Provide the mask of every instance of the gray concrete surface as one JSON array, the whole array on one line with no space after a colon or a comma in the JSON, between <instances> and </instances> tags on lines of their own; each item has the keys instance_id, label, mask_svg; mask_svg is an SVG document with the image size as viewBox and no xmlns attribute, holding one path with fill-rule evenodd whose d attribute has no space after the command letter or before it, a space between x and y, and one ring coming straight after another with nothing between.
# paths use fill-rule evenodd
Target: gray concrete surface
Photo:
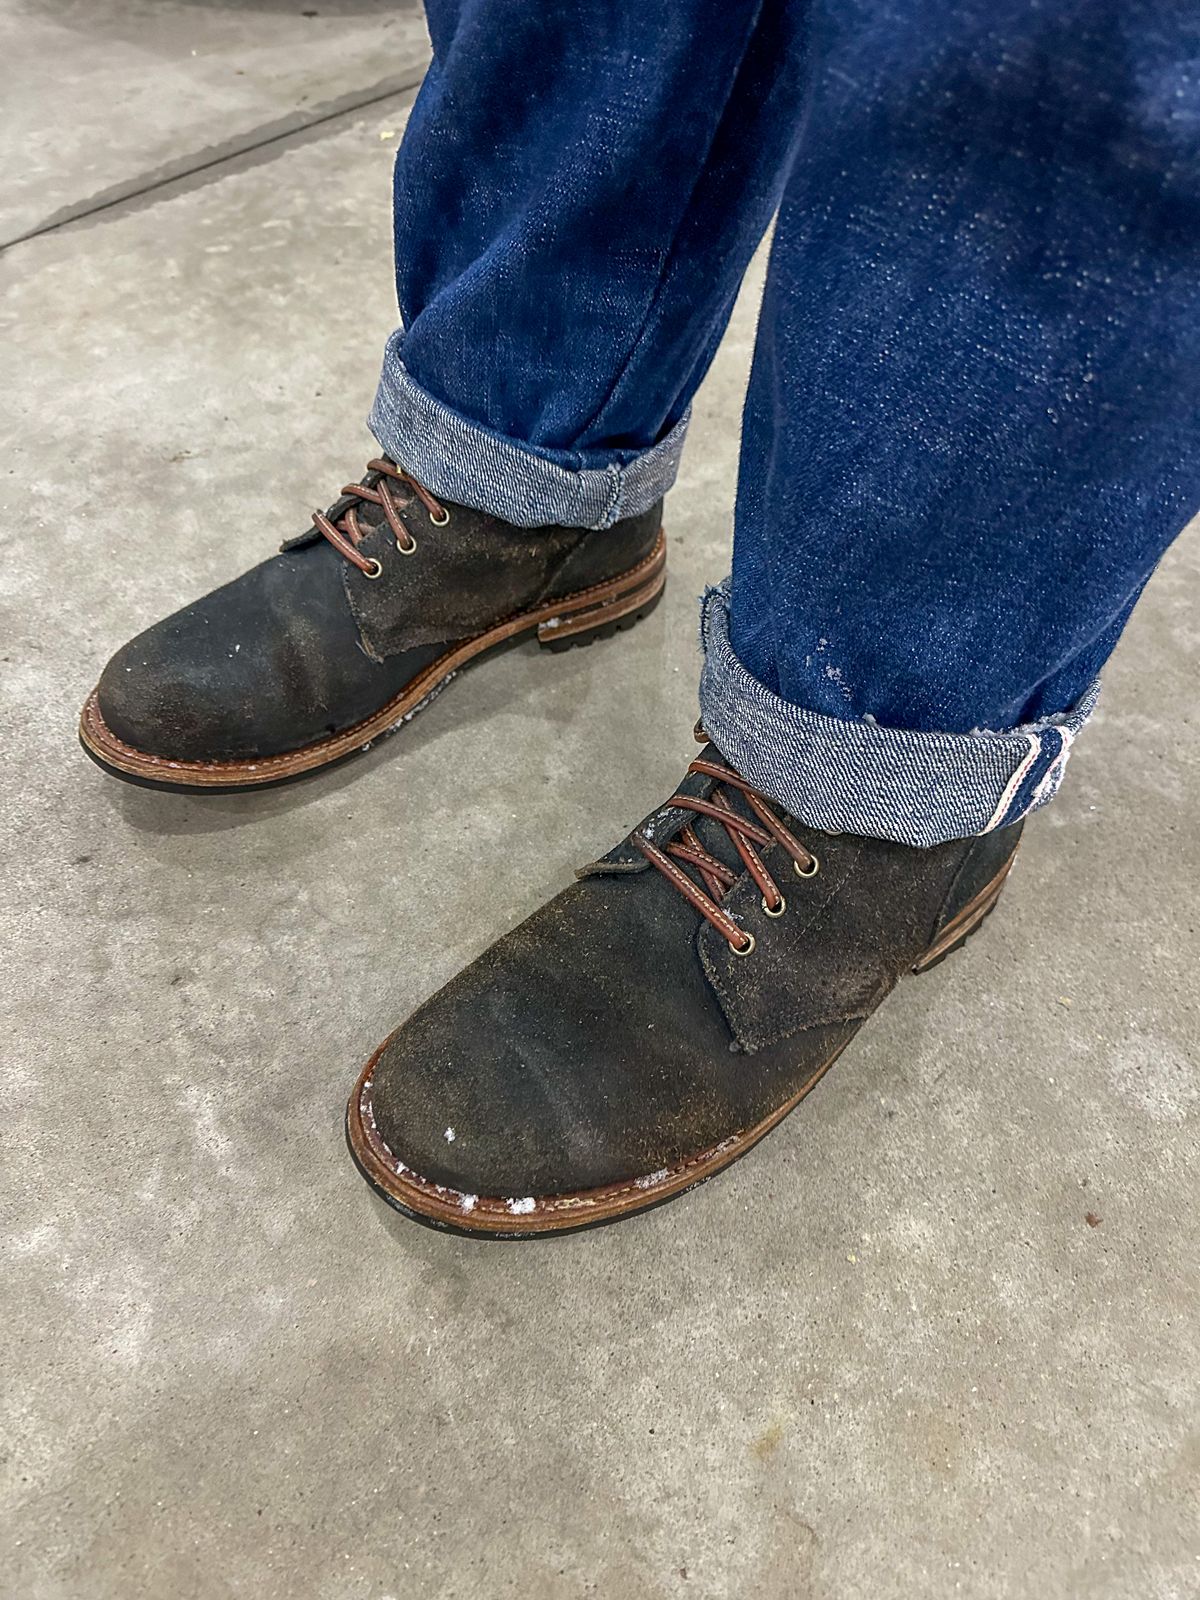
<instances>
[{"instance_id":1,"label":"gray concrete surface","mask_svg":"<svg viewBox=\"0 0 1200 1600\"><path fill-rule=\"evenodd\" d=\"M0 189L0 244L38 229L83 205L138 189L239 146L252 146L344 103L371 99L400 83L417 81L429 53L420 0L4 0L0 7L0 58L4 63L4 92L0 104L0 147L11 153Z\"/></svg>"},{"instance_id":2,"label":"gray concrete surface","mask_svg":"<svg viewBox=\"0 0 1200 1600\"><path fill-rule=\"evenodd\" d=\"M342 1103L362 1059L399 1018L661 798L693 748L696 593L727 564L738 411L755 316L755 275L703 393L670 519L673 572L666 604L630 637L561 657L519 651L462 680L408 729L349 768L271 795L190 800L115 785L78 753L74 718L107 653L138 627L267 553L365 461L364 417L392 310L387 206L398 101L196 188L19 245L4 258L3 645L3 1314L0 1318L0 1595L18 1600L398 1600L402 1597L807 1600L967 1596L982 1600L1184 1600L1200 1592L1197 1522L1197 765L1197 530L1163 563L1109 671L1104 706L1055 809L1032 827L1004 909L962 955L900 991L804 1109L736 1169L679 1203L615 1229L527 1248L454 1241L399 1222L372 1200L341 1146ZM247 8L222 49L257 49L285 8ZM104 37L69 73L74 100L110 69Z\"/></svg>"}]
</instances>

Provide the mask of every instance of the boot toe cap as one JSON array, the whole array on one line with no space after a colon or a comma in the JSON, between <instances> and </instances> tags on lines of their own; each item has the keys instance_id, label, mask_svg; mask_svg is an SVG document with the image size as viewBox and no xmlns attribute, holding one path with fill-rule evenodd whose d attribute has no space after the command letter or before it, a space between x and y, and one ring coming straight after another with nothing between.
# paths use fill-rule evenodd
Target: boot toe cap
<instances>
[{"instance_id":1,"label":"boot toe cap","mask_svg":"<svg viewBox=\"0 0 1200 1600\"><path fill-rule=\"evenodd\" d=\"M729 1036L693 954L694 913L680 901L665 908L671 924L614 940L608 902L619 901L631 922L648 913L651 896L630 893L630 884L577 883L495 945L416 1012L381 1048L371 1072L371 1108L375 1130L390 1159L426 1181L463 1193L508 1199L570 1194L636 1179L684 1158L720 1137L736 1114L711 1063L728 1059ZM656 933L673 948L679 964L663 988L646 978Z\"/></svg>"},{"instance_id":2,"label":"boot toe cap","mask_svg":"<svg viewBox=\"0 0 1200 1600\"><path fill-rule=\"evenodd\" d=\"M359 646L357 628L344 597L340 557L324 542L317 548L281 554L151 627L120 649L106 667L97 689L98 712L113 736L140 753L178 761L213 763L257 760L301 748L360 720L385 700L407 667L403 656L384 666L370 660Z\"/></svg>"},{"instance_id":3,"label":"boot toe cap","mask_svg":"<svg viewBox=\"0 0 1200 1600\"><path fill-rule=\"evenodd\" d=\"M133 639L115 654L102 673L96 692L96 703L106 726L119 741L143 753L178 760L228 759L246 752L240 747L238 720L231 707L228 682L215 681L208 664L186 652L171 650L162 636L165 624Z\"/></svg>"},{"instance_id":4,"label":"boot toe cap","mask_svg":"<svg viewBox=\"0 0 1200 1600\"><path fill-rule=\"evenodd\" d=\"M573 1128L542 1054L511 1036L496 1035L485 1055L479 1052L453 1011L431 1007L394 1034L377 1057L372 1076L372 1107L376 1129L397 1168L462 1194L517 1198L533 1193L554 1193L598 1181L595 1158L571 1145L579 1143L581 1127Z\"/></svg>"}]
</instances>

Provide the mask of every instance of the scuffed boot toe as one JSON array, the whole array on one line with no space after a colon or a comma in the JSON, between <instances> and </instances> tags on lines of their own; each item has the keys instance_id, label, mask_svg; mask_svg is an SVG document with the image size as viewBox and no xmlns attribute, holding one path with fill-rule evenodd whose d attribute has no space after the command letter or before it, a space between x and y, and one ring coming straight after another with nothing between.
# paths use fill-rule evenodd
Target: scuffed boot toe
<instances>
[{"instance_id":1,"label":"scuffed boot toe","mask_svg":"<svg viewBox=\"0 0 1200 1600\"><path fill-rule=\"evenodd\" d=\"M81 729L85 747L104 765L139 777L187 786L210 777L227 786L255 782L270 774L287 775L291 752L308 751L354 727L397 692L434 651L405 651L383 663L364 653L345 595L339 558L327 545L282 553L143 632L120 649L106 667L84 713Z\"/></svg>"},{"instance_id":2,"label":"scuffed boot toe","mask_svg":"<svg viewBox=\"0 0 1200 1600\"><path fill-rule=\"evenodd\" d=\"M162 624L129 642L108 662L95 691L95 705L108 730L128 748L167 760L185 761L235 759L254 750L247 740L245 721L229 698L227 685L203 659L163 647L169 624Z\"/></svg>"}]
</instances>

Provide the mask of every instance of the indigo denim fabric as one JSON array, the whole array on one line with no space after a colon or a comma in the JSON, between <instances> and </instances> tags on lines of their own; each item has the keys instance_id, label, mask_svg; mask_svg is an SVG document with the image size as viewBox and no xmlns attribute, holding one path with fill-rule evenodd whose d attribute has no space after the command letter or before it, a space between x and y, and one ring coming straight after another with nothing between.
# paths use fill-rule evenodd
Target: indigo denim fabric
<instances>
[{"instance_id":1,"label":"indigo denim fabric","mask_svg":"<svg viewBox=\"0 0 1200 1600\"><path fill-rule=\"evenodd\" d=\"M436 465L503 515L574 504L581 525L604 525L595 473L607 475L615 507L666 487L689 403L724 328L746 261L779 207L743 429L731 586L706 599L701 713L712 739L742 771L806 822L925 844L1002 825L1051 798L1096 694L1096 677L1161 554L1200 501L1200 9L1190 0L676 0L667 8L597 0L430 0L435 59L396 164L396 244L404 335L391 345L375 419L381 442L403 460Z\"/></svg>"},{"instance_id":2,"label":"indigo denim fabric","mask_svg":"<svg viewBox=\"0 0 1200 1600\"><path fill-rule=\"evenodd\" d=\"M806 68L803 8L777 5L769 19L757 0L686 0L655 7L624 0L426 0L434 57L408 123L395 168L394 200L397 285L403 330L389 341L371 426L381 444L440 493L527 526L552 522L592 526L649 508L673 483L688 405L725 328L742 275L781 198Z\"/></svg>"},{"instance_id":3,"label":"indigo denim fabric","mask_svg":"<svg viewBox=\"0 0 1200 1600\"><path fill-rule=\"evenodd\" d=\"M828 831L871 835L923 847L982 833L1018 820L1047 802L1058 789L1073 742L1097 703L1100 681L1094 680L1070 712L1014 729L963 734L890 728L868 715L862 719L834 718L784 700L751 675L730 646L729 581L708 589L701 608L701 629L704 660L700 689L707 733L709 714L715 711L721 730L719 748L741 774L812 826Z\"/></svg>"}]
</instances>

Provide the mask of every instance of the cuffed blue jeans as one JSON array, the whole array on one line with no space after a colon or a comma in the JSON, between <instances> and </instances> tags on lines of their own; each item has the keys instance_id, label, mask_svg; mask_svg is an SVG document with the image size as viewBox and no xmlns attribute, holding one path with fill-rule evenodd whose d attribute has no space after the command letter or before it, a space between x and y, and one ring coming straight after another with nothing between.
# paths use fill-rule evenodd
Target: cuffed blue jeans
<instances>
[{"instance_id":1,"label":"cuffed blue jeans","mask_svg":"<svg viewBox=\"0 0 1200 1600\"><path fill-rule=\"evenodd\" d=\"M752 251L778 213L742 434L732 576L703 599L701 713L712 740L745 776L808 824L927 845L1008 824L1051 799L1097 694L1097 676L1162 552L1200 504L1200 13L1192 0L681 0L660 6L614 0L427 0L434 56L399 153L394 181L397 278L403 328L389 342L371 425L382 446L436 492L524 526L557 523L599 528L653 505L674 481L692 396L716 349Z\"/></svg>"}]
</instances>

